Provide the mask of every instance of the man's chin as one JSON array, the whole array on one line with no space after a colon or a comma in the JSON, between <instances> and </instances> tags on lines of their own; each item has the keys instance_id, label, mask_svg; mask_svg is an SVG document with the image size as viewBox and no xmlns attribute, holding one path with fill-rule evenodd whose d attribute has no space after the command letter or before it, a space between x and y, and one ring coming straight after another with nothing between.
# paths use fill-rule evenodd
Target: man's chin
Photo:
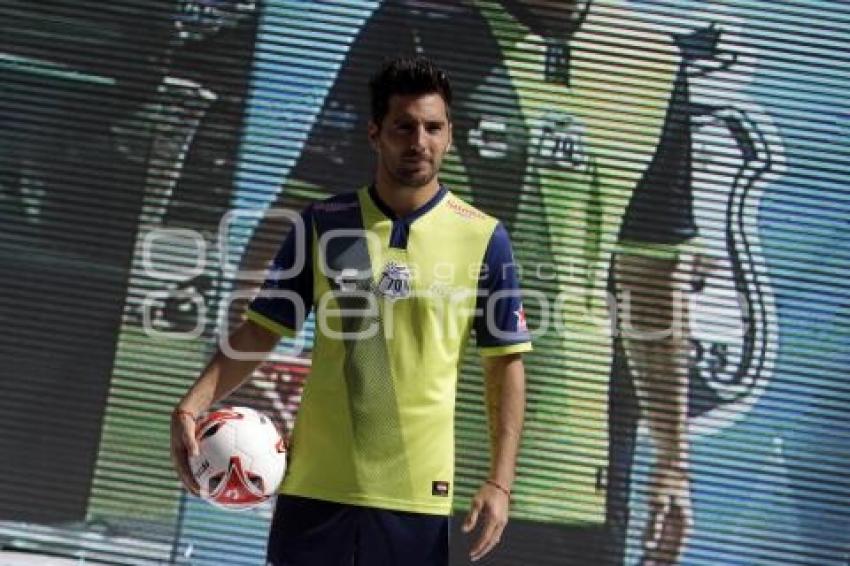
<instances>
[{"instance_id":1,"label":"man's chin","mask_svg":"<svg viewBox=\"0 0 850 566\"><path fill-rule=\"evenodd\" d=\"M435 179L436 175L437 174L429 172L424 174L420 173L413 174L405 173L397 175L397 180L402 186L414 189L418 189L428 185Z\"/></svg>"}]
</instances>

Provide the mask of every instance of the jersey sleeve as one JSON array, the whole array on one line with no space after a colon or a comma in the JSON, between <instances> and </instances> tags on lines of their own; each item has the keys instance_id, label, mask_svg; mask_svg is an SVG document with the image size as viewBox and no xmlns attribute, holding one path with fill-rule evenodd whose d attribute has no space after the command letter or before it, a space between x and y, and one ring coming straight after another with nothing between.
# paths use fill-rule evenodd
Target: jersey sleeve
<instances>
[{"instance_id":1,"label":"jersey sleeve","mask_svg":"<svg viewBox=\"0 0 850 566\"><path fill-rule=\"evenodd\" d=\"M293 337L303 324L313 305L313 268L312 264L313 222L312 209L309 207L300 214L301 224L292 228L274 258L263 285L248 307L246 318L265 328L282 336Z\"/></svg>"},{"instance_id":2,"label":"jersey sleeve","mask_svg":"<svg viewBox=\"0 0 850 566\"><path fill-rule=\"evenodd\" d=\"M479 350L482 356L494 356L531 351L531 335L527 329L518 278L509 236L501 222L496 226L485 253L479 285L474 326Z\"/></svg>"}]
</instances>

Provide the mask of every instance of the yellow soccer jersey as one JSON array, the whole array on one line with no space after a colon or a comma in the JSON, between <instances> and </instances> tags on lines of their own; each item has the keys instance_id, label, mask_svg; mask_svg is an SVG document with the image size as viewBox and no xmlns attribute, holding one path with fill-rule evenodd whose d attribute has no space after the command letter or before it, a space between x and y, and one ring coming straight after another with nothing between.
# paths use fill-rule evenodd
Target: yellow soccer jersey
<instances>
[{"instance_id":1,"label":"yellow soccer jersey","mask_svg":"<svg viewBox=\"0 0 850 566\"><path fill-rule=\"evenodd\" d=\"M474 328L481 355L500 355L531 350L508 234L495 219L477 210L443 188L426 205L406 217L396 217L380 200L372 187L314 204L302 214L306 230L293 230L276 257L268 280L248 311L249 320L288 336L297 330L312 307L316 312L316 333L311 373L307 380L292 437L289 467L282 488L283 493L345 503L431 514L450 514L454 468L454 412L458 371L467 339Z\"/></svg>"}]
</instances>

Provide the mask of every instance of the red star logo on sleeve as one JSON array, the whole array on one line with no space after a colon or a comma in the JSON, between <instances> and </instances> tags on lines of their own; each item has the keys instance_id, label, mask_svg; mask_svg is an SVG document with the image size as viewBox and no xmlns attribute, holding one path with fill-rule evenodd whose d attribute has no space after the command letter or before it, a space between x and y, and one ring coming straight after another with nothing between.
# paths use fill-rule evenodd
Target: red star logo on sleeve
<instances>
[{"instance_id":1,"label":"red star logo on sleeve","mask_svg":"<svg viewBox=\"0 0 850 566\"><path fill-rule=\"evenodd\" d=\"M513 312L517 318L517 331L526 332L527 328L526 316L524 310L524 309L521 305L518 310Z\"/></svg>"}]
</instances>

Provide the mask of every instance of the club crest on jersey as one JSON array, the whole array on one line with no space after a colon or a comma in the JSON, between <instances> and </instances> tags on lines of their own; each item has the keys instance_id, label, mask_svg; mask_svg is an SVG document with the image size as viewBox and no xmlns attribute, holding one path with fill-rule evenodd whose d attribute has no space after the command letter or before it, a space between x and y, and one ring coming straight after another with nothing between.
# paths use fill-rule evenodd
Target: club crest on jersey
<instances>
[{"instance_id":1,"label":"club crest on jersey","mask_svg":"<svg viewBox=\"0 0 850 566\"><path fill-rule=\"evenodd\" d=\"M377 292L384 297L394 300L407 298L410 294L410 283L411 273L407 266L394 262L389 262L384 268L383 272L377 286Z\"/></svg>"},{"instance_id":2,"label":"club crest on jersey","mask_svg":"<svg viewBox=\"0 0 850 566\"><path fill-rule=\"evenodd\" d=\"M537 157L549 165L568 170L585 171L588 166L588 157L584 142L584 125L574 117L560 112L550 112L543 117L539 136Z\"/></svg>"}]
</instances>

